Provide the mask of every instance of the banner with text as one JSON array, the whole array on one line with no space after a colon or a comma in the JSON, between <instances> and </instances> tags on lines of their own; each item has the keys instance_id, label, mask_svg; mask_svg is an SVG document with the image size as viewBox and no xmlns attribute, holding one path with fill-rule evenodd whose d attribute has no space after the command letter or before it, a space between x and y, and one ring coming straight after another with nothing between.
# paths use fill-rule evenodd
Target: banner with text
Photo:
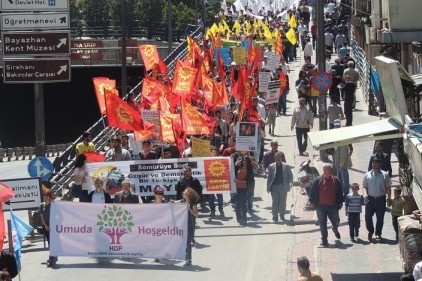
<instances>
[{"instance_id":1,"label":"banner with text","mask_svg":"<svg viewBox=\"0 0 422 281\"><path fill-rule=\"evenodd\" d=\"M273 81L269 82L268 87L267 94L265 100L265 104L267 105L271 104L278 103L280 94L280 80L275 80L277 81Z\"/></svg>"},{"instance_id":2,"label":"banner with text","mask_svg":"<svg viewBox=\"0 0 422 281\"><path fill-rule=\"evenodd\" d=\"M236 126L236 145L235 147L237 151L251 151L253 152L257 150L258 140L258 127L256 123L248 122L238 122Z\"/></svg>"},{"instance_id":3,"label":"banner with text","mask_svg":"<svg viewBox=\"0 0 422 281\"><path fill-rule=\"evenodd\" d=\"M98 177L106 181L105 190L112 195L121 190L121 182L126 179L132 183L131 192L135 193L142 196L149 196L153 195L153 189L158 185L162 187L165 191L165 195L176 195L176 191L175 187L178 182L183 176L183 169L187 164L192 170L192 177L197 178L203 187L203 194L213 194L230 192L235 190L234 179L235 179L232 161L231 157L205 157L201 158L188 158L126 161L104 162L87 163L86 166L89 176L87 180L88 186L93 186L93 180Z\"/></svg>"},{"instance_id":4,"label":"banner with text","mask_svg":"<svg viewBox=\"0 0 422 281\"><path fill-rule=\"evenodd\" d=\"M51 255L56 256L112 257L139 258L151 258L184 259L186 250L187 232L187 205L179 203L147 204L98 204L65 202L51 202L50 231L50 237L51 241L50 250Z\"/></svg>"}]
</instances>

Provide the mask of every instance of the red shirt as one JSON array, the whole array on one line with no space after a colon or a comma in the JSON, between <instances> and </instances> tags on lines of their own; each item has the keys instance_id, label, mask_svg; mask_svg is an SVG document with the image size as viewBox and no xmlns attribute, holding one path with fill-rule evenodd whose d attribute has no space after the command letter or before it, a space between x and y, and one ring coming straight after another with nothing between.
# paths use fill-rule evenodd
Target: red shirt
<instances>
[{"instance_id":1,"label":"red shirt","mask_svg":"<svg viewBox=\"0 0 422 281\"><path fill-rule=\"evenodd\" d=\"M235 148L229 147L227 148L223 151L222 156L225 157L229 156L235 152L236 152Z\"/></svg>"},{"instance_id":2,"label":"red shirt","mask_svg":"<svg viewBox=\"0 0 422 281\"><path fill-rule=\"evenodd\" d=\"M336 205L336 201L337 187L335 180L333 176L328 177L330 178L325 178L325 177L321 180L319 194L319 205Z\"/></svg>"}]
</instances>

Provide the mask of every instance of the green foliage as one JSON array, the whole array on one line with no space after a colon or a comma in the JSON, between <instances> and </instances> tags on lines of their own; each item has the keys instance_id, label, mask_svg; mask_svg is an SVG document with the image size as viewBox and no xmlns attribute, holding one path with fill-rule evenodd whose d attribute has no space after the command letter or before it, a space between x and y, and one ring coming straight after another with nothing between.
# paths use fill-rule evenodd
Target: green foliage
<instances>
[{"instance_id":1,"label":"green foliage","mask_svg":"<svg viewBox=\"0 0 422 281\"><path fill-rule=\"evenodd\" d=\"M110 227L114 227L125 228L129 231L132 231L132 227L134 226L133 217L127 210L124 210L121 206L115 205L105 207L101 213L96 216L98 220L96 224L100 232L104 230L105 228Z\"/></svg>"}]
</instances>

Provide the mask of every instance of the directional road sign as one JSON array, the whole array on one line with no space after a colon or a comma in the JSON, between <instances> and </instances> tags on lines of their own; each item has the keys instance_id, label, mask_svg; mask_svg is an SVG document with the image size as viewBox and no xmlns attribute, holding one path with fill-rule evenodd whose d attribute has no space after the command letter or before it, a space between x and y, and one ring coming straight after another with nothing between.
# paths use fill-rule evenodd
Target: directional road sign
<instances>
[{"instance_id":1,"label":"directional road sign","mask_svg":"<svg viewBox=\"0 0 422 281\"><path fill-rule=\"evenodd\" d=\"M70 32L4 32L2 35L2 43L3 55L7 56L36 55L45 55L49 56L54 55L70 55Z\"/></svg>"},{"instance_id":2,"label":"directional road sign","mask_svg":"<svg viewBox=\"0 0 422 281\"><path fill-rule=\"evenodd\" d=\"M3 74L4 83L42 83L65 82L70 81L71 74L70 76L71 67L69 58L39 58L17 59L4 59Z\"/></svg>"},{"instance_id":3,"label":"directional road sign","mask_svg":"<svg viewBox=\"0 0 422 281\"><path fill-rule=\"evenodd\" d=\"M317 72L312 78L312 87L321 92L325 92L329 90L332 84L332 78L330 74L325 72Z\"/></svg>"},{"instance_id":4,"label":"directional road sign","mask_svg":"<svg viewBox=\"0 0 422 281\"><path fill-rule=\"evenodd\" d=\"M41 204L42 195L41 180L38 178L19 178L17 179L6 179L1 181L8 185L15 193L14 197L10 199L10 201L3 205L3 210L11 210L9 209L18 210L24 210L37 209Z\"/></svg>"},{"instance_id":5,"label":"directional road sign","mask_svg":"<svg viewBox=\"0 0 422 281\"><path fill-rule=\"evenodd\" d=\"M44 29L70 29L70 17L68 12L56 12L51 13L47 12L39 13L5 13L0 15L1 19L1 28L4 32L4 30L14 30L12 31L21 30Z\"/></svg>"},{"instance_id":6,"label":"directional road sign","mask_svg":"<svg viewBox=\"0 0 422 281\"><path fill-rule=\"evenodd\" d=\"M48 159L49 158L41 157L36 157L29 162L28 167L28 172L31 177L35 177L40 178L44 180L48 178L52 173L53 169L53 165L52 164Z\"/></svg>"},{"instance_id":7,"label":"directional road sign","mask_svg":"<svg viewBox=\"0 0 422 281\"><path fill-rule=\"evenodd\" d=\"M69 0L1 0L1 8L0 10L5 11L48 11L69 10Z\"/></svg>"}]
</instances>

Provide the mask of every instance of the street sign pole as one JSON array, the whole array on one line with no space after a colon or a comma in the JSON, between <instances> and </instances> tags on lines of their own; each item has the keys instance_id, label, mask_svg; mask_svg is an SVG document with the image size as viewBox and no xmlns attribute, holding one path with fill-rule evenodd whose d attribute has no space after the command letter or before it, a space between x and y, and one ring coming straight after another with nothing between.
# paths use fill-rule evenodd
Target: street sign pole
<instances>
[{"instance_id":1,"label":"street sign pole","mask_svg":"<svg viewBox=\"0 0 422 281\"><path fill-rule=\"evenodd\" d=\"M35 152L37 157L45 157L45 144L46 143L45 136L45 126L44 103L44 87L42 83L35 83L34 86L35 108L35 141L36 145L35 148Z\"/></svg>"},{"instance_id":2,"label":"street sign pole","mask_svg":"<svg viewBox=\"0 0 422 281\"><path fill-rule=\"evenodd\" d=\"M320 0L316 2L316 10L317 32L317 49L316 58L318 66L318 71L326 71L325 66L325 51L324 28L324 1ZM327 111L326 92L320 92L319 95L319 130L327 130ZM328 156L325 150L320 150L320 158L323 162L328 160Z\"/></svg>"}]
</instances>

